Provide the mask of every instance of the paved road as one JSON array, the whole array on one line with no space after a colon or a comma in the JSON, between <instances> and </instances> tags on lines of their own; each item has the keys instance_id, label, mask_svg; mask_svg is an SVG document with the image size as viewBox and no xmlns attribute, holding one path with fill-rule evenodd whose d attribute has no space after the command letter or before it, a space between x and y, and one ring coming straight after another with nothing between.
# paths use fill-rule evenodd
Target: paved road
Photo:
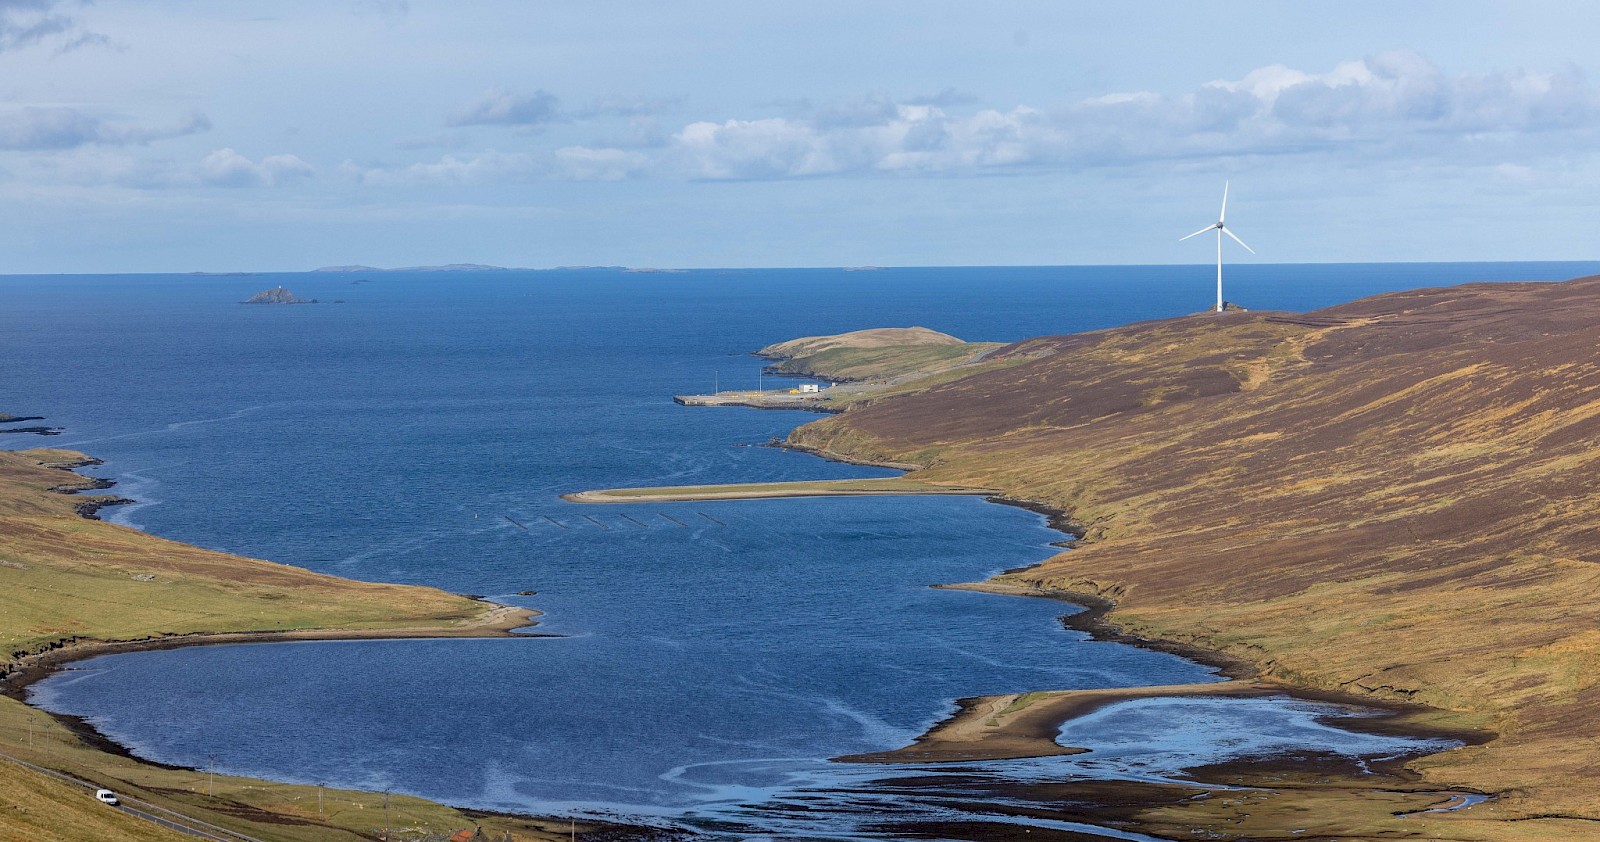
<instances>
[{"instance_id":1,"label":"paved road","mask_svg":"<svg viewBox=\"0 0 1600 842\"><path fill-rule=\"evenodd\" d=\"M262 840L196 819L143 800L119 795L120 804L114 808L126 813L179 832L218 842L264 842ZM85 790L86 798L93 799L93 793L102 786L66 774L30 763L9 755L0 754L0 759L72 784Z\"/></svg>"}]
</instances>

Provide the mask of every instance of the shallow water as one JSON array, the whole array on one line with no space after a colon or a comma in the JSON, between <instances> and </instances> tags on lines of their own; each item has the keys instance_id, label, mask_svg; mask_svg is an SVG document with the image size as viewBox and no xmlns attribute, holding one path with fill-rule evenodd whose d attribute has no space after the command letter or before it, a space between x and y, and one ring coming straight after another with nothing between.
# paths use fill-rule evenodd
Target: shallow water
<instances>
[{"instance_id":1,"label":"shallow water","mask_svg":"<svg viewBox=\"0 0 1600 842\"><path fill-rule=\"evenodd\" d=\"M61 446L87 450L137 503L105 513L163 536L358 578L422 583L539 608L552 639L306 643L188 649L93 659L34 688L37 703L87 717L112 737L153 759L278 779L410 792L465 805L542 812L608 812L690 822L740 821L742 832L861 834L859 803L916 816L943 810L895 794L835 794L897 771L828 764L827 757L898 747L953 710L955 698L990 692L1205 681L1212 671L1179 658L1091 640L1060 626L1063 604L929 588L1043 560L1059 537L1035 514L970 498L851 498L584 507L560 501L559 493L591 487L888 475L761 445L813 415L675 406L670 394L758 384L760 364L746 352L778 339L876 326L921 324L972 339L1009 340L1174 315L1204 307L1210 291L1205 267L702 272L672 275L577 272L339 276L0 278L0 411L48 416L66 435L2 437L0 447ZM1376 757L1420 745L1315 726L1311 707L1290 700L1170 700L1114 706L1071 725L1065 740L1095 749L1079 757L985 765L983 774L1149 776L1232 753L1297 747ZM1312 308L1387 289L1478 279L1561 278L1600 270L1593 264L1238 267L1228 296L1259 307ZM241 307L235 302L276 283L327 302L313 307ZM796 798L814 806L804 817L780 808Z\"/></svg>"}]
</instances>

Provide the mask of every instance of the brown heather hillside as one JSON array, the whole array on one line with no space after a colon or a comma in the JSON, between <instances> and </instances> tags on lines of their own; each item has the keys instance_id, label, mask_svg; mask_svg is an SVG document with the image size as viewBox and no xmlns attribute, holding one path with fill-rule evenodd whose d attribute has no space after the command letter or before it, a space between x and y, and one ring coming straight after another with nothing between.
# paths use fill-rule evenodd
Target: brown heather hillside
<instances>
[{"instance_id":1,"label":"brown heather hillside","mask_svg":"<svg viewBox=\"0 0 1600 842\"><path fill-rule=\"evenodd\" d=\"M1425 758L1413 764L1429 781L1498 793L1499 800L1444 819L1466 838L1537 838L1561 816L1600 818L1600 278L1556 284L1486 284L1385 295L1305 315L1254 312L1196 316L1082 335L1041 338L1006 347L995 355L1035 358L918 392L879 400L795 431L797 443L851 456L923 464L917 479L995 488L1066 511L1087 533L1082 545L1008 580L1113 599L1112 622L1141 635L1196 643L1250 660L1270 679L1446 708L1455 724L1487 727L1500 736L1486 744Z\"/></svg>"}]
</instances>

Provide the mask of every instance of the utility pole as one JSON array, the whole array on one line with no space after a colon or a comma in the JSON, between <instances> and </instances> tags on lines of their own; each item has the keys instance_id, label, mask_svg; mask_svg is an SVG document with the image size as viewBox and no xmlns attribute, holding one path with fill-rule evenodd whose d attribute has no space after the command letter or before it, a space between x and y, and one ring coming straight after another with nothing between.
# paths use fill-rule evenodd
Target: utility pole
<instances>
[{"instance_id":1,"label":"utility pole","mask_svg":"<svg viewBox=\"0 0 1600 842\"><path fill-rule=\"evenodd\" d=\"M317 787L319 815L319 820L325 820L325 816L323 802L323 784L319 783Z\"/></svg>"},{"instance_id":2,"label":"utility pole","mask_svg":"<svg viewBox=\"0 0 1600 842\"><path fill-rule=\"evenodd\" d=\"M209 767L209 773L206 797L212 797L214 785L216 755L212 753L209 757L210 762Z\"/></svg>"},{"instance_id":3,"label":"utility pole","mask_svg":"<svg viewBox=\"0 0 1600 842\"><path fill-rule=\"evenodd\" d=\"M389 838L389 797L390 791L386 788L383 792L384 823L383 838L384 842L388 842Z\"/></svg>"},{"instance_id":4,"label":"utility pole","mask_svg":"<svg viewBox=\"0 0 1600 842\"><path fill-rule=\"evenodd\" d=\"M715 370L714 377L714 388L713 395L720 394L720 370Z\"/></svg>"}]
</instances>

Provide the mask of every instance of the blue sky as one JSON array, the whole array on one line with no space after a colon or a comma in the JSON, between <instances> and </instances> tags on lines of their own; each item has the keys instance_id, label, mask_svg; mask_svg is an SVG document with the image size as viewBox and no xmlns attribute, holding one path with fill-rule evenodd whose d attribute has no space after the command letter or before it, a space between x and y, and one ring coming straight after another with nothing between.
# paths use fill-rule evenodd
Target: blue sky
<instances>
[{"instance_id":1,"label":"blue sky","mask_svg":"<svg viewBox=\"0 0 1600 842\"><path fill-rule=\"evenodd\" d=\"M303 269L342 262L389 266L468 261L508 265L757 266L1206 263L1208 239L1176 240L1213 219L1224 179L1233 181L1229 225L1259 252L1230 260L1270 262L1596 258L1600 192L1600 5L1586 2L1227 2L672 2L267 2L0 0L0 273Z\"/></svg>"}]
</instances>

